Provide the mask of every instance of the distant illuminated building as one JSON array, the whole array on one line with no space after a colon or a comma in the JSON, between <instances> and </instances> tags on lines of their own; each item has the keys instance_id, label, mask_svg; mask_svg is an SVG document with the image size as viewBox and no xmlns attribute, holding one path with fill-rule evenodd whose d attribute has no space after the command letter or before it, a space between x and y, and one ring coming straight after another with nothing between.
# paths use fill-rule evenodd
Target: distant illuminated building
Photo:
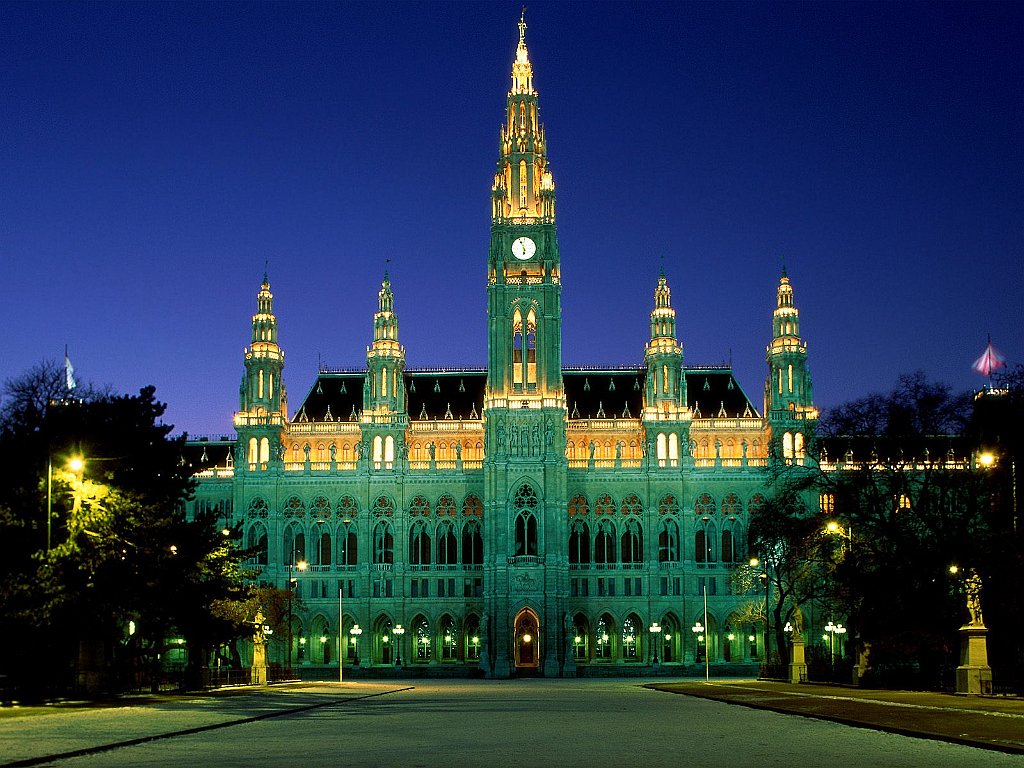
<instances>
[{"instance_id":1,"label":"distant illuminated building","mask_svg":"<svg viewBox=\"0 0 1024 768\"><path fill-rule=\"evenodd\" d=\"M643 367L570 369L562 367L560 258L556 232L555 190L522 21L492 192L492 224L487 260L487 369L407 370L391 284L384 276L365 371L321 370L295 411L289 411L283 377L284 360L267 277L260 287L234 425L238 440L191 444L201 470L194 509L220 508L243 531L243 544L264 549L255 564L260 580L284 588L291 563L310 563L296 578L302 602L291 656L308 665L336 665L340 648L354 662L353 625L363 628L357 656L362 667L395 666L398 643L403 667L449 665L494 676L595 674L610 667L687 664L707 652L715 664L763 661L763 626L739 610L751 597L730 595L728 575L735 563L746 563L747 522L765 498L768 456L801 464L817 419L791 281L781 276L770 339L763 415L757 411L727 367L686 366L666 275L657 280ZM706 636L690 630L699 620ZM339 628L339 591L344 618Z\"/></svg>"}]
</instances>

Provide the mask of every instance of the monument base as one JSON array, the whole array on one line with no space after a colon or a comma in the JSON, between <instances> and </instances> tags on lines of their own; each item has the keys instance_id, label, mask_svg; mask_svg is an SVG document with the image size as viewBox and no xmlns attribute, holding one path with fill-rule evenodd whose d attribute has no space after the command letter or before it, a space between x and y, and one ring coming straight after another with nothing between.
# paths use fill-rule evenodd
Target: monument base
<instances>
[{"instance_id":1,"label":"monument base","mask_svg":"<svg viewBox=\"0 0 1024 768\"><path fill-rule=\"evenodd\" d=\"M956 690L957 694L980 695L992 695L992 671L987 662L987 628L980 625L965 625L960 628L961 642L960 666L956 669Z\"/></svg>"}]
</instances>

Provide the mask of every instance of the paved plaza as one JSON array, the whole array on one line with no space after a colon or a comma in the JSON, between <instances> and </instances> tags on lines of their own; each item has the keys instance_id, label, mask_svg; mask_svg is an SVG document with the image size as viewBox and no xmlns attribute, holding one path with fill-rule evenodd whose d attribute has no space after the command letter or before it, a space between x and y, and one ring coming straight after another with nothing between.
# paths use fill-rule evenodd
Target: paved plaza
<instances>
[{"instance_id":1,"label":"paved plaza","mask_svg":"<svg viewBox=\"0 0 1024 768\"><path fill-rule=\"evenodd\" d=\"M1024 757L932 740L927 740L656 690L636 680L535 680L363 682L302 684L189 697L161 697L149 702L119 703L115 706L4 711L0 721L0 765L147 766L198 764L209 766L293 765L314 766L500 766L523 762L577 766L610 765L751 764L768 767L826 763L841 766L981 767L1022 766ZM1024 732L1024 718L1006 712L991 715Z\"/></svg>"}]
</instances>

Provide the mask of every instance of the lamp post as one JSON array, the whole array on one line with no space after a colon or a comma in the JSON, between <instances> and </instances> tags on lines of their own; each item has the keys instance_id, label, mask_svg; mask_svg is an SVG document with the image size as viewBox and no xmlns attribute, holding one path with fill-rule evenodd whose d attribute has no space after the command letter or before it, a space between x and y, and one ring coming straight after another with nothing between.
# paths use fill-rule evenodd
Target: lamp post
<instances>
[{"instance_id":1,"label":"lamp post","mask_svg":"<svg viewBox=\"0 0 1024 768\"><path fill-rule=\"evenodd\" d=\"M835 661L834 644L835 635L837 634L841 635L846 633L847 629L840 623L836 624L830 620L824 628L829 640L830 658L830 664L834 665Z\"/></svg>"},{"instance_id":2,"label":"lamp post","mask_svg":"<svg viewBox=\"0 0 1024 768\"><path fill-rule=\"evenodd\" d=\"M350 630L350 634L352 637L351 641L354 651L354 657L353 666L357 666L359 663L359 638L363 631L356 623Z\"/></svg>"},{"instance_id":3,"label":"lamp post","mask_svg":"<svg viewBox=\"0 0 1024 768\"><path fill-rule=\"evenodd\" d=\"M297 581L293 576L293 568L294 554L289 560L288 567L288 615L287 638L287 667L288 665L289 674L292 666L292 650L293 638L292 631L293 609L293 588L297 586ZM294 564L294 567L300 571L305 571L307 567L306 561L301 560Z\"/></svg>"},{"instance_id":4,"label":"lamp post","mask_svg":"<svg viewBox=\"0 0 1024 768\"><path fill-rule=\"evenodd\" d=\"M659 662L658 659L658 645L660 641L661 630L663 629L661 627L655 620L649 628L649 632L651 633L653 652L653 665L657 666Z\"/></svg>"},{"instance_id":5,"label":"lamp post","mask_svg":"<svg viewBox=\"0 0 1024 768\"><path fill-rule=\"evenodd\" d=\"M704 640L704 633L705 629L699 619L691 629L695 636L696 640L697 662L699 658L701 650L701 645Z\"/></svg>"},{"instance_id":6,"label":"lamp post","mask_svg":"<svg viewBox=\"0 0 1024 768\"><path fill-rule=\"evenodd\" d=\"M392 634L396 636L395 647L396 658L395 663L396 667L401 667L401 640L406 630L401 624L397 624L392 631Z\"/></svg>"},{"instance_id":7,"label":"lamp post","mask_svg":"<svg viewBox=\"0 0 1024 768\"><path fill-rule=\"evenodd\" d=\"M764 656L766 665L771 663L770 656L770 602L769 598L770 582L767 571L767 563L764 568L757 576L762 583L765 591L764 639ZM749 563L751 567L756 568L760 566L760 560L755 557L750 559Z\"/></svg>"}]
</instances>

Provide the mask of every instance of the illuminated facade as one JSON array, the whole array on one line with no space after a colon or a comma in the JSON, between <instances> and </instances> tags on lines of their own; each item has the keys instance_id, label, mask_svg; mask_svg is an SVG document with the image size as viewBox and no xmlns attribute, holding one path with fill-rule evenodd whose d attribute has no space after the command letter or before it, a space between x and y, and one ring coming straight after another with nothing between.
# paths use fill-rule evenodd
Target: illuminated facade
<instances>
[{"instance_id":1,"label":"illuminated facade","mask_svg":"<svg viewBox=\"0 0 1024 768\"><path fill-rule=\"evenodd\" d=\"M285 587L291 563L309 563L296 578L302 606L295 624L293 657L308 665L336 665L339 653L364 667L419 667L507 677L514 674L575 675L691 664L706 654L716 664L762 661L764 631L742 609L755 597L730 595L728 572L747 557L745 547L748 518L763 501L769 456L801 463L817 418L790 280L781 276L770 344L763 414L750 402L727 367L686 367L667 278L658 277L643 366L616 369L562 368L560 258L556 233L555 191L522 22L491 197L492 221L487 263L487 369L406 370L391 282L383 280L364 371L320 371L306 397L290 413L282 374L284 365L268 278L260 287L234 426L238 440L192 444L202 455L196 506L219 505L250 546L263 549L255 564L263 581ZM705 621L704 594L708 604L706 635L693 627Z\"/></svg>"}]
</instances>

